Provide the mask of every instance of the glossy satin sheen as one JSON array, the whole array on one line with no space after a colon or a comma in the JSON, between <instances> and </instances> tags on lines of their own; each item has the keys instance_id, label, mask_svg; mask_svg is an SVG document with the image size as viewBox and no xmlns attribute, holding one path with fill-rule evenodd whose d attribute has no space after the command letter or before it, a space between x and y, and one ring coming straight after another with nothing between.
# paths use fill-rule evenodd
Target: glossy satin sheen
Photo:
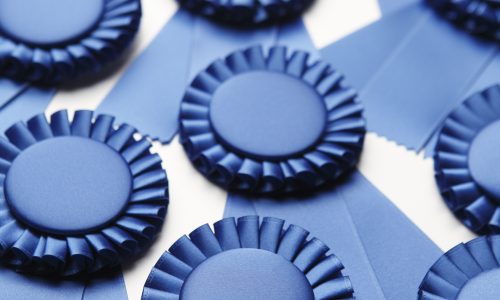
<instances>
[{"instance_id":1,"label":"glossy satin sheen","mask_svg":"<svg viewBox=\"0 0 500 300\"><path fill-rule=\"evenodd\" d=\"M44 141L36 144L23 151L13 162L6 177L5 190L7 201L13 212L19 219L40 231L56 234L69 235L88 233L106 226L122 213L128 202L132 188L132 177L126 161L115 151L107 145L87 139L76 137L61 137Z\"/></svg>"},{"instance_id":2,"label":"glossy satin sheen","mask_svg":"<svg viewBox=\"0 0 500 300\"><path fill-rule=\"evenodd\" d=\"M25 122L14 123L5 133L7 139L0 139L0 173L5 176L5 188L0 195L0 244L5 248L0 260L18 270L38 274L62 276L82 275L106 270L134 257L150 245L163 224L168 203L168 181L159 156L150 152L152 144L143 137L135 139L136 129L128 125L114 126L114 117L99 114L94 120L92 111L77 111L70 122L66 111L55 112L48 121L42 113Z\"/></svg>"},{"instance_id":3,"label":"glossy satin sheen","mask_svg":"<svg viewBox=\"0 0 500 300\"><path fill-rule=\"evenodd\" d=\"M104 10L105 0L73 0L69 1L61 0L46 0L42 1L34 0L18 0L14 1L6 0L0 0L0 31L15 40L36 46L49 46L64 45L77 40L87 34L97 26Z\"/></svg>"},{"instance_id":4,"label":"glossy satin sheen","mask_svg":"<svg viewBox=\"0 0 500 300\"><path fill-rule=\"evenodd\" d=\"M186 91L180 110L181 141L189 157L197 169L215 183L229 189L235 189L258 193L282 193L313 189L328 183L332 183L356 164L363 145L365 130L365 122L362 114L363 108L357 101L357 92L345 84L343 76L327 64L310 59L310 54L304 51L288 51L286 47L274 46L266 54L262 45L233 52L223 60L216 60L196 76Z\"/></svg>"},{"instance_id":5,"label":"glossy satin sheen","mask_svg":"<svg viewBox=\"0 0 500 300\"><path fill-rule=\"evenodd\" d=\"M324 132L325 129L327 110L320 96L313 87L292 76L276 72L254 71L239 75L227 81L215 92L210 108L210 119L216 133L227 146L247 155L262 159L273 159L300 154L315 144ZM310 121L304 122L305 117Z\"/></svg>"},{"instance_id":6,"label":"glossy satin sheen","mask_svg":"<svg viewBox=\"0 0 500 300\"><path fill-rule=\"evenodd\" d=\"M77 0L73 1L55 0L42 1L30 0L11 1L7 0L0 0L0 75L25 82L35 82L50 85L76 78L85 73L97 72L105 65L115 60L130 44L138 29L141 17L141 9L140 0Z\"/></svg>"},{"instance_id":7,"label":"glossy satin sheen","mask_svg":"<svg viewBox=\"0 0 500 300\"><path fill-rule=\"evenodd\" d=\"M433 300L437 299L448 300L495 300L500 298L500 266L499 262L500 254L500 241L499 236L492 236L484 236L473 240L465 244L460 244L450 250L435 262L421 283L419 291L419 300Z\"/></svg>"},{"instance_id":8,"label":"glossy satin sheen","mask_svg":"<svg viewBox=\"0 0 500 300\"><path fill-rule=\"evenodd\" d=\"M224 252L212 257L198 266L188 277L182 288L180 299L185 300L196 300L200 299L211 300L223 300L246 299L251 295L253 299L279 300L283 299L294 300L314 300L312 288L303 273L290 262L278 255L264 250L256 249L237 249Z\"/></svg>"},{"instance_id":9,"label":"glossy satin sheen","mask_svg":"<svg viewBox=\"0 0 500 300\"><path fill-rule=\"evenodd\" d=\"M193 12L209 17L213 18L218 21L239 25L255 25L265 23L271 23L299 16L305 10L315 1L311 0L242 0L230 2L221 0L177 0L181 6Z\"/></svg>"},{"instance_id":10,"label":"glossy satin sheen","mask_svg":"<svg viewBox=\"0 0 500 300\"><path fill-rule=\"evenodd\" d=\"M500 177L493 166L500 165L500 114L499 116L499 120L492 123L480 131L471 144L469 152L469 159L468 161L471 175L478 185L496 201L500 201Z\"/></svg>"},{"instance_id":11,"label":"glossy satin sheen","mask_svg":"<svg viewBox=\"0 0 500 300\"><path fill-rule=\"evenodd\" d=\"M498 175L494 166L499 161L498 150L500 146L498 138L500 134L500 85L494 85L469 97L450 114L445 121L437 139L434 158L437 183L441 193L447 205L464 224L472 230L478 233L489 233L500 232L500 190L498 186Z\"/></svg>"},{"instance_id":12,"label":"glossy satin sheen","mask_svg":"<svg viewBox=\"0 0 500 300\"><path fill-rule=\"evenodd\" d=\"M208 224L199 227L188 236L183 236L170 247L169 252L164 253L151 272L146 282L142 296L143 300L245 299L318 299L345 299L353 296L353 288L348 277L342 275L343 265L335 255L331 254L327 245L315 238L308 239L309 232L293 224L286 228L283 220L264 217L261 224L258 216L246 216L238 219L237 224L233 218L227 218L214 223L214 233Z\"/></svg>"}]
</instances>

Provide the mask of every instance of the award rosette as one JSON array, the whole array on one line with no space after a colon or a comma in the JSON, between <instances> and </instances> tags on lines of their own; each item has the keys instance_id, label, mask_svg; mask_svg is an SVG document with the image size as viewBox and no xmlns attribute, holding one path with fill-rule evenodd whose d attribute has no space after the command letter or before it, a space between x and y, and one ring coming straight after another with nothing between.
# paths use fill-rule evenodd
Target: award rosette
<instances>
[{"instance_id":1,"label":"award rosette","mask_svg":"<svg viewBox=\"0 0 500 300\"><path fill-rule=\"evenodd\" d=\"M191 11L214 19L223 22L241 25L253 25L265 23L270 23L293 18L298 16L312 4L315 0L245 0L241 1L209 0L177 0L181 6Z\"/></svg>"},{"instance_id":2,"label":"award rosette","mask_svg":"<svg viewBox=\"0 0 500 300\"><path fill-rule=\"evenodd\" d=\"M446 18L463 28L467 31L476 34L489 37L496 40L500 38L500 1L496 0L426 0L432 6Z\"/></svg>"},{"instance_id":3,"label":"award rosette","mask_svg":"<svg viewBox=\"0 0 500 300\"><path fill-rule=\"evenodd\" d=\"M223 60L217 60L195 78L187 90L181 105L180 120L180 131L181 141L189 157L197 169L212 181L228 189L259 193L278 193L311 190L329 182L333 182L356 165L362 149L365 132L365 121L362 115L363 108L356 100L357 92L344 84L343 76L328 65L320 61L308 63L309 53L296 51L287 56L286 47L272 47L266 57L261 47L253 47L245 50L234 52Z\"/></svg>"},{"instance_id":4,"label":"award rosette","mask_svg":"<svg viewBox=\"0 0 500 300\"><path fill-rule=\"evenodd\" d=\"M448 206L461 221L469 228L479 234L500 232L500 178L496 171L496 164L500 162L500 97L500 86L496 85L471 96L448 116L439 135L435 151L435 168L437 183L443 197Z\"/></svg>"},{"instance_id":5,"label":"award rosette","mask_svg":"<svg viewBox=\"0 0 500 300\"><path fill-rule=\"evenodd\" d=\"M0 255L3 262L22 272L68 276L92 273L112 267L138 254L152 242L164 222L168 201L168 181L159 156L151 152L151 144L145 137L139 137L135 129L129 125L114 126L114 117L99 114L94 120L92 111L77 111L70 122L66 111L59 111L52 115L49 123L43 114L37 115L25 123L21 122L15 124L6 131L6 138L0 138L0 177L4 186L0 195Z\"/></svg>"},{"instance_id":6,"label":"award rosette","mask_svg":"<svg viewBox=\"0 0 500 300\"><path fill-rule=\"evenodd\" d=\"M500 299L500 236L493 235L480 237L465 244L459 244L441 257L437 261L430 269L420 286L419 295L419 300L452 300L489 299Z\"/></svg>"},{"instance_id":7,"label":"award rosette","mask_svg":"<svg viewBox=\"0 0 500 300\"><path fill-rule=\"evenodd\" d=\"M0 74L9 77L19 80L51 85L66 80L78 77L84 73L97 71L120 55L131 42L138 29L141 17L141 9L140 0L42 0L0 0Z\"/></svg>"},{"instance_id":8,"label":"award rosette","mask_svg":"<svg viewBox=\"0 0 500 300\"><path fill-rule=\"evenodd\" d=\"M171 247L159 260L148 277L142 296L142 300L207 299L227 300L238 299L286 299L295 300L342 299L351 298L353 289L349 278L342 275L343 264L335 255L329 253L329 247L316 238L308 238L309 232L295 225L284 228L284 221L276 218L264 218L261 225L257 216L247 216L238 219L237 225L234 218L224 219L214 224L215 235L209 225L204 225L193 231L190 235L181 237Z\"/></svg>"}]
</instances>

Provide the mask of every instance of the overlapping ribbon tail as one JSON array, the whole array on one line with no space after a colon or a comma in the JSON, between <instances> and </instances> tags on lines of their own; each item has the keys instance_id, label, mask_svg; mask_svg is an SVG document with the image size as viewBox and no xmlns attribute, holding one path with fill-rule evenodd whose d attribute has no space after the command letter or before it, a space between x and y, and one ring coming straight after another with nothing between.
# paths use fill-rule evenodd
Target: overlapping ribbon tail
<instances>
[{"instance_id":1,"label":"overlapping ribbon tail","mask_svg":"<svg viewBox=\"0 0 500 300\"><path fill-rule=\"evenodd\" d=\"M270 215L287 219L291 222L307 228L314 234L331 246L333 251L341 258L356 289L356 299L389 299L394 300L415 298L418 286L427 269L442 253L434 243L430 240L359 173L355 172L333 190L321 191L314 195L300 197L288 197L275 199L264 197L229 194L225 216L228 217L250 209L249 203L254 203L254 207L259 215Z\"/></svg>"},{"instance_id":2,"label":"overlapping ribbon tail","mask_svg":"<svg viewBox=\"0 0 500 300\"><path fill-rule=\"evenodd\" d=\"M314 44L302 19L298 19L298 20L280 25L278 28L277 39L276 44L281 45L285 45L288 49L307 51L310 55L310 59L314 59L318 60L320 59L318 51ZM338 65L334 65L336 69Z\"/></svg>"},{"instance_id":3,"label":"overlapping ribbon tail","mask_svg":"<svg viewBox=\"0 0 500 300\"><path fill-rule=\"evenodd\" d=\"M294 225L285 226L285 220L269 217L264 217L261 224L258 216L243 216L236 223L234 218L227 218L214 223L214 233L208 224L199 227L190 234L177 240L156 264L146 282L141 299L149 300L205 299L216 300L249 299L270 299L274 300L289 299L304 300L351 299L354 288L347 274L351 271L345 270L341 260L331 251L329 246L317 238L309 236L309 232L301 227Z\"/></svg>"},{"instance_id":4,"label":"overlapping ribbon tail","mask_svg":"<svg viewBox=\"0 0 500 300\"><path fill-rule=\"evenodd\" d=\"M348 77L350 82L356 89L361 90L374 75L377 71L383 67L390 56L405 37L410 30L422 17L421 13L411 7L406 7L398 12L391 14L355 32L348 36L321 49L320 52L322 59L344 71ZM398 27L393 25L398 23Z\"/></svg>"},{"instance_id":5,"label":"overlapping ribbon tail","mask_svg":"<svg viewBox=\"0 0 500 300\"><path fill-rule=\"evenodd\" d=\"M298 16L312 4L315 0L264 0L256 0L232 2L217 0L177 0L182 7L198 14L235 26L256 26L264 24L274 23L285 20L289 20Z\"/></svg>"},{"instance_id":6,"label":"overlapping ribbon tail","mask_svg":"<svg viewBox=\"0 0 500 300\"><path fill-rule=\"evenodd\" d=\"M42 279L44 278L36 276L30 276L25 274L21 274L7 268L1 267L0 270L0 288L2 299L17 300L35 299L40 300L82 300L82 296L84 291L85 286L84 282L79 281Z\"/></svg>"},{"instance_id":7,"label":"overlapping ribbon tail","mask_svg":"<svg viewBox=\"0 0 500 300\"><path fill-rule=\"evenodd\" d=\"M491 62L487 66L484 70L474 82L471 87L466 93L464 98L469 97L473 94L483 90L498 83L500 76L500 54L497 54ZM434 150L443 124L441 124L436 130L429 141L425 147L425 153L426 157L432 157L434 154Z\"/></svg>"},{"instance_id":8,"label":"overlapping ribbon tail","mask_svg":"<svg viewBox=\"0 0 500 300\"><path fill-rule=\"evenodd\" d=\"M105 273L90 277L86 284L82 299L83 300L128 300L128 297L124 280L120 267Z\"/></svg>"},{"instance_id":9,"label":"overlapping ribbon tail","mask_svg":"<svg viewBox=\"0 0 500 300\"><path fill-rule=\"evenodd\" d=\"M21 93L14 98L0 110L0 132L4 131L15 122L21 119L26 119L40 112L45 110L53 98L56 92L56 88L29 86Z\"/></svg>"},{"instance_id":10,"label":"overlapping ribbon tail","mask_svg":"<svg viewBox=\"0 0 500 300\"><path fill-rule=\"evenodd\" d=\"M14 99L22 93L28 88L30 84L25 82L18 82L10 79L4 78L0 78L0 111Z\"/></svg>"},{"instance_id":11,"label":"overlapping ribbon tail","mask_svg":"<svg viewBox=\"0 0 500 300\"><path fill-rule=\"evenodd\" d=\"M464 244L459 244L447 252L434 263L422 281L419 292L419 300L432 300L477 299L498 299L500 296L500 289L498 283L500 279L500 265L498 261L500 254L500 237L496 235L478 237L477 238Z\"/></svg>"},{"instance_id":12,"label":"overlapping ribbon tail","mask_svg":"<svg viewBox=\"0 0 500 300\"><path fill-rule=\"evenodd\" d=\"M97 109L98 112L103 112L115 115L118 119L133 123L138 129L154 138L164 142L169 142L177 132L178 124L178 114L180 102L187 82L193 44L193 18L188 12L180 10L169 21L153 41L128 68L118 82Z\"/></svg>"},{"instance_id":13,"label":"overlapping ribbon tail","mask_svg":"<svg viewBox=\"0 0 500 300\"><path fill-rule=\"evenodd\" d=\"M415 25L410 26L407 33L388 56L387 62L378 67L360 92L361 100L366 107L366 114L370 130L411 148L419 150L426 144L439 126L445 116L468 90L473 83L481 74L496 54L496 44L479 39L456 27L438 14L429 6L424 3L418 3L407 8L424 17L416 19ZM374 36L382 36L403 24L395 17L393 22L387 22L371 34ZM408 12L400 11L395 14L402 14ZM349 77L349 69L345 72Z\"/></svg>"},{"instance_id":14,"label":"overlapping ribbon tail","mask_svg":"<svg viewBox=\"0 0 500 300\"><path fill-rule=\"evenodd\" d=\"M379 6L381 11L384 16L389 15L399 10L400 9L412 4L419 2L421 0L378 0Z\"/></svg>"},{"instance_id":15,"label":"overlapping ribbon tail","mask_svg":"<svg viewBox=\"0 0 500 300\"><path fill-rule=\"evenodd\" d=\"M158 155L151 152L151 143L128 124L114 127L114 117L107 115L98 115L94 120L92 111L76 111L71 122L65 110L53 114L48 122L43 113L36 115L26 122L17 122L5 131L6 138L0 138L0 179L4 187L0 194L0 238L2 263L21 271L38 274L60 276L75 276L109 270L125 260L133 259L150 245L160 230L164 221L168 204L168 180Z\"/></svg>"}]
</instances>

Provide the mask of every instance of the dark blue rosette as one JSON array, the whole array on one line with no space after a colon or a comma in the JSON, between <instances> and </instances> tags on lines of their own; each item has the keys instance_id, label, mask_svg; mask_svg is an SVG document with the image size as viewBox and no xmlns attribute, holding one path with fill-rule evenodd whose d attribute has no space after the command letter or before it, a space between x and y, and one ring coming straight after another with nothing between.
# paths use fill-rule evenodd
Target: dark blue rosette
<instances>
[{"instance_id":1,"label":"dark blue rosette","mask_svg":"<svg viewBox=\"0 0 500 300\"><path fill-rule=\"evenodd\" d=\"M419 295L419 300L445 300L496 299L500 299L500 236L484 236L473 240L465 244L459 244L441 257L436 262L429 270L420 286Z\"/></svg>"},{"instance_id":2,"label":"dark blue rosette","mask_svg":"<svg viewBox=\"0 0 500 300\"><path fill-rule=\"evenodd\" d=\"M52 85L62 81L75 78L87 72L96 72L106 64L117 58L131 42L138 29L141 17L141 9L140 0L50 0L46 1L32 0L0 0L0 74L14 79Z\"/></svg>"},{"instance_id":3,"label":"dark blue rosette","mask_svg":"<svg viewBox=\"0 0 500 300\"><path fill-rule=\"evenodd\" d=\"M295 225L284 228L284 221L276 218L264 218L261 225L257 216L240 217L236 225L235 218L226 218L214 224L215 235L208 224L202 226L193 231L189 236L183 236L172 245L168 252L164 253L155 266L147 279L142 296L142 300L204 299L208 300L257 299L277 300L282 299L296 300L343 299L351 298L353 290L350 280L342 275L343 265L335 255L329 253L329 247L316 238L308 238L309 232Z\"/></svg>"},{"instance_id":4,"label":"dark blue rosette","mask_svg":"<svg viewBox=\"0 0 500 300\"><path fill-rule=\"evenodd\" d=\"M195 78L187 90L181 105L180 120L180 131L181 141L189 157L197 169L212 181L228 189L260 193L278 193L311 190L329 182L333 182L356 165L361 152L365 133L365 121L362 115L363 108L356 100L356 91L344 85L343 76L321 60L308 64L309 53L297 51L288 56L286 47L272 47L266 57L261 47L253 47L245 50L234 52L223 60L217 60Z\"/></svg>"},{"instance_id":5,"label":"dark blue rosette","mask_svg":"<svg viewBox=\"0 0 500 300\"><path fill-rule=\"evenodd\" d=\"M129 125L114 126L114 117L99 114L94 120L92 111L77 111L70 122L66 111L59 111L52 115L49 123L43 114L34 117L26 123L20 122L15 124L6 131L6 138L0 138L0 177L3 189L0 195L0 257L3 262L22 272L68 276L92 273L112 267L138 254L150 244L160 230L165 218L168 201L168 181L159 156L150 152L152 145L146 138L138 136L137 131Z\"/></svg>"},{"instance_id":6,"label":"dark blue rosette","mask_svg":"<svg viewBox=\"0 0 500 300\"><path fill-rule=\"evenodd\" d=\"M449 207L466 226L475 232L480 234L500 232L500 179L495 166L500 163L500 98L500 85L495 85L479 93L474 94L448 116L439 135L437 144L435 148L435 169L437 182L441 193Z\"/></svg>"},{"instance_id":7,"label":"dark blue rosette","mask_svg":"<svg viewBox=\"0 0 500 300\"><path fill-rule=\"evenodd\" d=\"M210 0L177 0L182 7L194 12L214 19L223 22L244 26L275 22L293 18L298 16L312 4L315 0L246 0L240 1Z\"/></svg>"},{"instance_id":8,"label":"dark blue rosette","mask_svg":"<svg viewBox=\"0 0 500 300\"><path fill-rule=\"evenodd\" d=\"M427 0L435 9L448 19L471 33L489 37L495 39L500 38L500 2L493 0Z\"/></svg>"}]
</instances>

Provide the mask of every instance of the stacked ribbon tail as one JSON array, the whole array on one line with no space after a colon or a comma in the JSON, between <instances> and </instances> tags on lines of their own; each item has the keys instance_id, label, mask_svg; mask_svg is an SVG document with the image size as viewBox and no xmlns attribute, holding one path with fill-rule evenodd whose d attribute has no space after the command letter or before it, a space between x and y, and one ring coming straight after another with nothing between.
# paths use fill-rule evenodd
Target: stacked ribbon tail
<instances>
[{"instance_id":1,"label":"stacked ribbon tail","mask_svg":"<svg viewBox=\"0 0 500 300\"><path fill-rule=\"evenodd\" d=\"M335 62L349 77L354 79L353 85L360 91L360 98L366 108L366 116L369 121L368 129L417 151L427 147L431 149L435 140L435 135L448 113L467 95L473 90L481 89L494 83L499 75L496 43L479 38L456 26L425 2L408 5L348 37L321 50L324 60ZM361 53L358 49L371 49ZM346 58L339 61L338 57ZM360 65L368 67L362 69Z\"/></svg>"}]
</instances>

